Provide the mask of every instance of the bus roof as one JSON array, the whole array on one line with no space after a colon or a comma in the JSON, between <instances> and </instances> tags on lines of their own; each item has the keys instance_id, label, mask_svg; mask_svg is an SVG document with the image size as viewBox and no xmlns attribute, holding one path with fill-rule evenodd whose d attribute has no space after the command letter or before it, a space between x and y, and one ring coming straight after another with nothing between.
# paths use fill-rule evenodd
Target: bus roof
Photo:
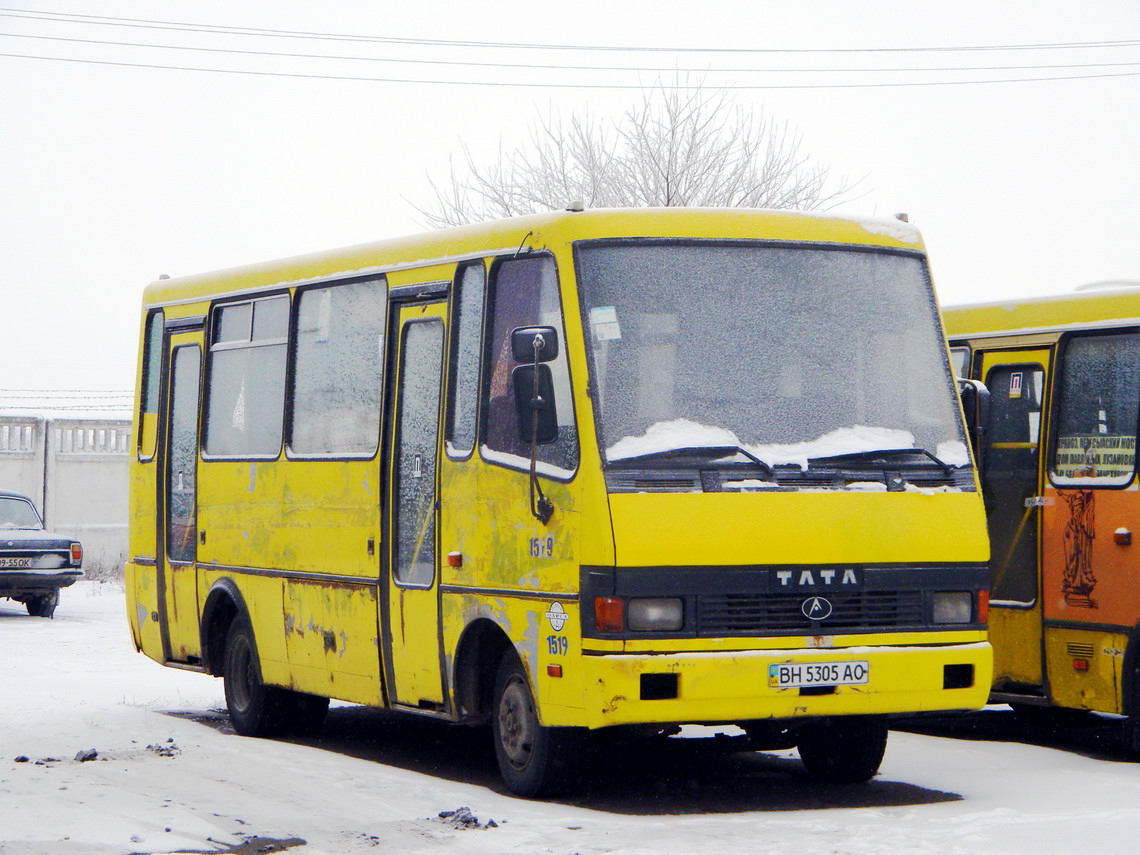
<instances>
[{"instance_id":1,"label":"bus roof","mask_svg":"<svg viewBox=\"0 0 1140 855\"><path fill-rule=\"evenodd\" d=\"M917 228L896 219L869 219L800 212L722 208L638 208L552 212L446 229L196 275L155 280L145 289L144 304L150 306L197 300L229 293L295 285L341 277L372 274L511 252L524 245L538 250L590 237L667 237L671 236L782 240L881 246L923 251L924 247Z\"/></svg>"},{"instance_id":2,"label":"bus roof","mask_svg":"<svg viewBox=\"0 0 1140 855\"><path fill-rule=\"evenodd\" d=\"M1140 326L1140 281L1122 280L1094 283L1066 294L943 307L945 332L950 339L982 336L1019 335L1134 324Z\"/></svg>"}]
</instances>

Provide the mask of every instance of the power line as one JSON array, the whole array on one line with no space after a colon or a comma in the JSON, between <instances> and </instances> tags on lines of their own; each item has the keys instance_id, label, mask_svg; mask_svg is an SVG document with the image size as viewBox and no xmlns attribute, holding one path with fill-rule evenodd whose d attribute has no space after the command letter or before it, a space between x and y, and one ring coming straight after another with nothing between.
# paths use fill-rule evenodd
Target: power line
<instances>
[{"instance_id":1,"label":"power line","mask_svg":"<svg viewBox=\"0 0 1140 855\"><path fill-rule=\"evenodd\" d=\"M641 84L605 84L545 83L518 81L441 80L263 71L240 69L212 68L46 56L6 52L0 52L0 57L118 67L283 78L426 85L469 86L545 89L614 90L639 90L645 87ZM982 79L978 80L905 81L868 83L768 84L718 84L717 88L729 90L785 90L889 88L1050 82L1130 77L1140 75L1140 71L1131 72Z\"/></svg>"},{"instance_id":2,"label":"power line","mask_svg":"<svg viewBox=\"0 0 1140 855\"><path fill-rule=\"evenodd\" d=\"M810 74L895 73L1009 71L1036 71L1062 69L1085 69L1140 66L1140 61L1064 64L902 67L826 68L745 68L740 67L696 68L575 65L549 65L545 64L439 60L254 50L87 39L32 34L0 33L0 37L33 39L105 46L214 53L269 57L372 62L474 68L495 68L564 71L607 71L698 73L795 73Z\"/></svg>"},{"instance_id":3,"label":"power line","mask_svg":"<svg viewBox=\"0 0 1140 855\"><path fill-rule=\"evenodd\" d=\"M1035 43L1022 44L855 48L746 48L614 45L593 45L505 42L397 37L240 27L145 19L64 13L8 8L0 8L0 16L81 24L222 34L247 35L282 38L367 42L408 45L537 50L651 53L779 54L939 52L1050 50L1128 47L1140 44L1140 40L1105 40L1081 42Z\"/></svg>"}]
</instances>

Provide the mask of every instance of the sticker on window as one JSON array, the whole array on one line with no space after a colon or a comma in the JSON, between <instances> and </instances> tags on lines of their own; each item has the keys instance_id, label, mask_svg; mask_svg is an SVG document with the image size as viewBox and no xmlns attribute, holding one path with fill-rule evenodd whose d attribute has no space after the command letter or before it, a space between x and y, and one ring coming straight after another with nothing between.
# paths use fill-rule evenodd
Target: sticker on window
<instances>
[{"instance_id":1,"label":"sticker on window","mask_svg":"<svg viewBox=\"0 0 1140 855\"><path fill-rule=\"evenodd\" d=\"M616 313L616 308L612 306L590 308L590 323L596 341L621 340L621 332Z\"/></svg>"},{"instance_id":2,"label":"sticker on window","mask_svg":"<svg viewBox=\"0 0 1140 855\"><path fill-rule=\"evenodd\" d=\"M1009 399L1018 398L1022 397L1023 378L1023 372L1013 372L1010 374L1009 393Z\"/></svg>"}]
</instances>

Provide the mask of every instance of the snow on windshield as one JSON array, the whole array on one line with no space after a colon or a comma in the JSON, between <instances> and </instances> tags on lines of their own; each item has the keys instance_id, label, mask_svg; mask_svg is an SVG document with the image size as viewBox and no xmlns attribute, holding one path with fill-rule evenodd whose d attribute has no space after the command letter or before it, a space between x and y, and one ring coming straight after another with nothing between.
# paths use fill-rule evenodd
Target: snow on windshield
<instances>
[{"instance_id":1,"label":"snow on windshield","mask_svg":"<svg viewBox=\"0 0 1140 855\"><path fill-rule=\"evenodd\" d=\"M683 418L655 424L639 437L625 437L607 449L607 458L612 461L677 449L696 447L739 447L770 465L795 464L806 469L808 459L888 449L915 448L914 436L906 430L859 425L834 430L808 441L786 444L744 444L731 430L700 424ZM963 443L958 450L953 442L939 445L940 459L953 465L963 465L969 460Z\"/></svg>"}]
</instances>

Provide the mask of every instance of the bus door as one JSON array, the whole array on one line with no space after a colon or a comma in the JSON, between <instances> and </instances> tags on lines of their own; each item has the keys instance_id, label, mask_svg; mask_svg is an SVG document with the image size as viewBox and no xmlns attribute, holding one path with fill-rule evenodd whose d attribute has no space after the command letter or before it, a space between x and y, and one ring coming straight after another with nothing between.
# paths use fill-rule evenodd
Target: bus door
<instances>
[{"instance_id":1,"label":"bus door","mask_svg":"<svg viewBox=\"0 0 1140 855\"><path fill-rule=\"evenodd\" d=\"M982 477L991 546L990 571L990 639L995 650L995 689L1023 690L1042 685L1042 608L1039 594L1038 533L1040 515L1043 401L1050 362L1050 350L983 351L980 374L991 394Z\"/></svg>"},{"instance_id":2,"label":"bus door","mask_svg":"<svg viewBox=\"0 0 1140 855\"><path fill-rule=\"evenodd\" d=\"M160 416L159 453L161 476L157 481L156 518L158 522L156 559L158 572L158 600L164 654L167 661L197 662L201 657L196 570L197 525L196 521L197 477L202 330L170 332L168 324L166 395Z\"/></svg>"},{"instance_id":3,"label":"bus door","mask_svg":"<svg viewBox=\"0 0 1140 855\"><path fill-rule=\"evenodd\" d=\"M437 466L440 446L441 384L445 344L445 302L402 305L395 316L395 332L390 339L396 348L391 451L388 461L388 573L385 582L385 630L383 636L390 648L387 652L389 699L394 704L428 710L442 710L443 703L437 527L438 519L438 483Z\"/></svg>"}]
</instances>

